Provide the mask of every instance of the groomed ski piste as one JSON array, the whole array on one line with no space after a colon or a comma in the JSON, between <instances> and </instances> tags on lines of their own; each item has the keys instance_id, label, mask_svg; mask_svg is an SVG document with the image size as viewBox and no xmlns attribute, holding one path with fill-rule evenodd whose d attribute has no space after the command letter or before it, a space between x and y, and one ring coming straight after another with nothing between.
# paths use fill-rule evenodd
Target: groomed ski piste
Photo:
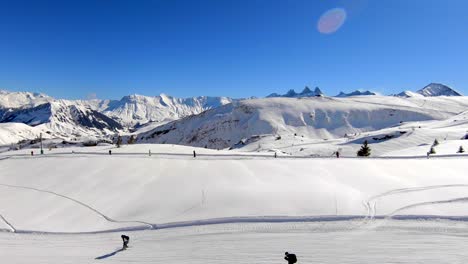
<instances>
[{"instance_id":1,"label":"groomed ski piste","mask_svg":"<svg viewBox=\"0 0 468 264\"><path fill-rule=\"evenodd\" d=\"M0 153L0 229L1 258L7 263L245 263L282 263L285 250L296 253L301 263L462 263L468 259L468 253L462 249L468 234L468 180L466 176L468 155L445 155L430 157L410 156L408 150L404 152L404 158L393 157L377 158L298 158L282 156L275 158L264 153L216 150L171 145L138 144L119 147L110 146L46 150L45 155L30 154L31 148ZM121 234L130 235L130 248L122 250ZM196 150L197 158L191 154Z\"/></svg>"}]
</instances>

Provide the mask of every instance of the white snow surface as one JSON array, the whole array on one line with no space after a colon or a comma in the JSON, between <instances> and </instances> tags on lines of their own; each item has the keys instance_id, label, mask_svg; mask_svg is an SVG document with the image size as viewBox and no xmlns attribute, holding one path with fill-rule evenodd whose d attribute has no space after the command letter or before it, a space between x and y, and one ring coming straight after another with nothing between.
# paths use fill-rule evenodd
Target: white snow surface
<instances>
[{"instance_id":1,"label":"white snow surface","mask_svg":"<svg viewBox=\"0 0 468 264\"><path fill-rule=\"evenodd\" d=\"M402 158L343 158L293 158L286 156L273 157L265 154L213 150L171 145L136 144L115 148L111 146L46 150L44 155L30 156L28 149L0 153L0 230L1 258L6 263L153 263L158 262L181 263L241 263L245 262L268 263L283 262L283 251L296 253L301 263L465 263L468 257L464 250L468 216L468 180L465 175L468 168L468 156L419 158L413 156ZM121 251L121 233L130 235L130 248Z\"/></svg>"},{"instance_id":2,"label":"white snow surface","mask_svg":"<svg viewBox=\"0 0 468 264\"><path fill-rule=\"evenodd\" d=\"M412 264L416 263L439 264L465 263L468 258L465 248L468 225L463 222L439 221L378 221L374 222L350 221L336 222L284 223L227 224L148 231L142 231L126 233L130 238L130 248L121 251L120 233L73 235L20 234L0 233L0 243L2 247L0 254L4 263L66 264L73 263L139 263L212 264L216 263L229 264L248 263L252 262L264 264L275 263L286 263L283 259L285 251L296 253L299 263L355 264L360 263L393 263Z\"/></svg>"},{"instance_id":3,"label":"white snow surface","mask_svg":"<svg viewBox=\"0 0 468 264\"><path fill-rule=\"evenodd\" d=\"M309 217L367 215L370 211L376 215L387 215L403 207L423 202L445 201L465 197L468 184L465 174L468 164L466 157L419 159L320 159L308 158L296 159L228 152L167 145L132 145L112 150L112 155L108 154L109 147L84 148L71 151L65 149L48 151L43 155L30 156L28 149L0 154L2 171L0 178L2 197L0 201L1 214L10 225L3 223L5 230L59 232L95 232L125 228L138 229L152 229L197 224L197 220L210 219L208 223L262 220L265 216L270 221L277 221L289 217ZM403 214L465 216L466 205L461 201L421 206L399 212ZM376 200L370 198L394 189L424 187L435 186L431 189L407 191L398 195L384 195ZM197 153L197 158L191 157L194 149ZM371 204L370 208L362 205L367 201Z\"/></svg>"}]
</instances>

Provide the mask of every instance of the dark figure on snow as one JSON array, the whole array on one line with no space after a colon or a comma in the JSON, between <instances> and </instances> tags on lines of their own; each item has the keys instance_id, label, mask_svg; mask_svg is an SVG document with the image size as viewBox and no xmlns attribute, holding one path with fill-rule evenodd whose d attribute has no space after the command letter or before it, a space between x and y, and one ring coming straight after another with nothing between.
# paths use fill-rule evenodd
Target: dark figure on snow
<instances>
[{"instance_id":1,"label":"dark figure on snow","mask_svg":"<svg viewBox=\"0 0 468 264\"><path fill-rule=\"evenodd\" d=\"M336 157L339 158L340 156L340 155L339 151L336 151Z\"/></svg>"},{"instance_id":2,"label":"dark figure on snow","mask_svg":"<svg viewBox=\"0 0 468 264\"><path fill-rule=\"evenodd\" d=\"M193 157L196 158L196 153L194 149L193 153Z\"/></svg>"},{"instance_id":3,"label":"dark figure on snow","mask_svg":"<svg viewBox=\"0 0 468 264\"><path fill-rule=\"evenodd\" d=\"M111 149L110 151L109 149L109 155L113 154L112 153Z\"/></svg>"},{"instance_id":4,"label":"dark figure on snow","mask_svg":"<svg viewBox=\"0 0 468 264\"><path fill-rule=\"evenodd\" d=\"M288 260L288 264L293 264L297 262L297 258L295 254L291 254L287 252L285 252L285 256L284 258L287 262Z\"/></svg>"},{"instance_id":5,"label":"dark figure on snow","mask_svg":"<svg viewBox=\"0 0 468 264\"><path fill-rule=\"evenodd\" d=\"M123 241L123 247L124 249L128 247L129 239L129 237L125 235L121 235L121 237Z\"/></svg>"}]
</instances>

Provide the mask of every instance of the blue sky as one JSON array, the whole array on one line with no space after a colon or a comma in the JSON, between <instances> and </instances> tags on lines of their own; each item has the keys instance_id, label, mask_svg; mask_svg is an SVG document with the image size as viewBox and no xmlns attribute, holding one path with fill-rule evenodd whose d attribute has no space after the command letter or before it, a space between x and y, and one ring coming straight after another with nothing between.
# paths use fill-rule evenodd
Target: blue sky
<instances>
[{"instance_id":1,"label":"blue sky","mask_svg":"<svg viewBox=\"0 0 468 264\"><path fill-rule=\"evenodd\" d=\"M343 90L368 89L387 94L408 90L416 90L431 82L445 83L468 96L468 1L464 0L283 0L188 0L120 1L88 0L74 1L22 0L8 1L0 0L0 89L43 92L54 97L76 99L96 94L98 98L116 99L129 94L157 95L163 93L179 97L202 95L241 97L265 96L273 92L285 93L289 89L302 90L306 84L312 88L318 86L328 95L334 95ZM317 28L318 21L325 11L340 7L347 13L343 25L334 33L322 35Z\"/></svg>"}]
</instances>

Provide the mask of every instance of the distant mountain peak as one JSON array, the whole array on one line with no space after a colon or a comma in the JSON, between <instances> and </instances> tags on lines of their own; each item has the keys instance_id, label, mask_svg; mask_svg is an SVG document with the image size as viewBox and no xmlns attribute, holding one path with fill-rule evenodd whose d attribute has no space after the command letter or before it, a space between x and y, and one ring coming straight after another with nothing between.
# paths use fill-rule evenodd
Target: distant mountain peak
<instances>
[{"instance_id":1,"label":"distant mountain peak","mask_svg":"<svg viewBox=\"0 0 468 264\"><path fill-rule=\"evenodd\" d=\"M319 87L316 87L313 92L308 86L305 86L305 87L302 92L298 93L293 89L290 89L286 94L282 95L281 95L277 93L273 93L267 96L267 98L276 97L285 97L292 98L305 97L324 96L324 94L320 89Z\"/></svg>"},{"instance_id":2,"label":"distant mountain peak","mask_svg":"<svg viewBox=\"0 0 468 264\"><path fill-rule=\"evenodd\" d=\"M420 94L427 97L438 96L462 96L462 94L458 92L446 85L438 83L430 83L430 84L419 90L416 93Z\"/></svg>"},{"instance_id":3,"label":"distant mountain peak","mask_svg":"<svg viewBox=\"0 0 468 264\"><path fill-rule=\"evenodd\" d=\"M342 91L337 95L335 96L338 97L342 97L359 96L366 96L377 95L377 93L368 90L364 91L360 90L356 90L350 93L345 93Z\"/></svg>"}]
</instances>

